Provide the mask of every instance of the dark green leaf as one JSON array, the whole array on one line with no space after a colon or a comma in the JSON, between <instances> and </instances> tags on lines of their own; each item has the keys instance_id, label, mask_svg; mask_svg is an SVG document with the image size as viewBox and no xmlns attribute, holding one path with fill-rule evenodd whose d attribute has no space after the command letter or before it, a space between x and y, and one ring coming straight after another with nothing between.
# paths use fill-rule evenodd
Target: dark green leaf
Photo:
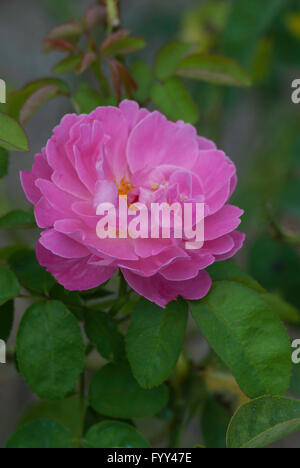
<instances>
[{"instance_id":1,"label":"dark green leaf","mask_svg":"<svg viewBox=\"0 0 300 468\"><path fill-rule=\"evenodd\" d=\"M23 317L18 331L17 342L17 357L21 373L32 390L42 398L48 400L63 398L72 390L79 376L83 369L85 353L83 340L79 326L75 318L62 303L54 301L36 303L29 308Z\"/></svg>"},{"instance_id":2,"label":"dark green leaf","mask_svg":"<svg viewBox=\"0 0 300 468\"><path fill-rule=\"evenodd\" d=\"M0 306L4 304L18 295L20 291L20 288L17 280L14 274L9 270L1 266L0 267Z\"/></svg>"},{"instance_id":3,"label":"dark green leaf","mask_svg":"<svg viewBox=\"0 0 300 468\"><path fill-rule=\"evenodd\" d=\"M7 175L8 171L9 163L9 153L5 149L0 147L0 178L2 178Z\"/></svg>"},{"instance_id":4,"label":"dark green leaf","mask_svg":"<svg viewBox=\"0 0 300 468\"><path fill-rule=\"evenodd\" d=\"M29 152L29 145L27 137L23 129L19 123L13 118L8 115L0 113L0 147L10 151Z\"/></svg>"},{"instance_id":5,"label":"dark green leaf","mask_svg":"<svg viewBox=\"0 0 300 468\"><path fill-rule=\"evenodd\" d=\"M118 331L114 320L106 313L99 311L93 311L91 310L86 312L85 330L88 337L92 344L96 346L100 354L106 359L110 361L118 360L124 358L125 353L123 336Z\"/></svg>"},{"instance_id":6,"label":"dark green leaf","mask_svg":"<svg viewBox=\"0 0 300 468\"><path fill-rule=\"evenodd\" d=\"M196 321L204 335L220 357L231 370L241 388L248 396L252 398L266 394L284 394L288 389L291 372L290 343L288 336L280 320L271 310L269 306L258 293L241 284L231 281L224 280L215 282L209 294L201 301L191 303L192 312Z\"/></svg>"},{"instance_id":7,"label":"dark green leaf","mask_svg":"<svg viewBox=\"0 0 300 468\"><path fill-rule=\"evenodd\" d=\"M146 300L141 300L137 305L131 319L131 323L126 338L126 346L127 354L134 376L142 387L149 388L159 385L167 379L172 371L178 359L184 337L188 314L188 310L186 302L182 300L172 302L164 309Z\"/></svg>"},{"instance_id":8,"label":"dark green leaf","mask_svg":"<svg viewBox=\"0 0 300 468\"><path fill-rule=\"evenodd\" d=\"M233 2L228 20L223 33L220 38L220 44L222 53L229 55L246 64L249 63L256 46L257 42L265 31L270 25L274 17L278 12L280 8L283 4L285 0L264 0L264 3L259 0L244 0L241 2Z\"/></svg>"},{"instance_id":9,"label":"dark green leaf","mask_svg":"<svg viewBox=\"0 0 300 468\"><path fill-rule=\"evenodd\" d=\"M12 436L7 443L6 448L72 448L72 434L65 427L58 423L49 419L41 419L25 425L16 431Z\"/></svg>"},{"instance_id":10,"label":"dark green leaf","mask_svg":"<svg viewBox=\"0 0 300 468\"><path fill-rule=\"evenodd\" d=\"M85 448L144 448L150 448L148 443L137 431L133 426L122 422L114 421L103 421L90 429L85 437L84 442Z\"/></svg>"},{"instance_id":11,"label":"dark green leaf","mask_svg":"<svg viewBox=\"0 0 300 468\"><path fill-rule=\"evenodd\" d=\"M82 402L77 395L72 397L60 400L52 401L41 401L32 406L25 414L22 418L20 423L20 427L33 421L40 419L51 419L64 426L72 433L75 438L80 438L82 433L83 409Z\"/></svg>"},{"instance_id":12,"label":"dark green leaf","mask_svg":"<svg viewBox=\"0 0 300 468\"><path fill-rule=\"evenodd\" d=\"M129 365L125 362L121 362L117 364L108 364L101 369L93 378L90 385L89 398L91 406L100 414L114 418L120 418L125 419L149 417L155 415L166 406L168 399L168 387L162 386L149 390L145 390L140 387L132 375Z\"/></svg>"},{"instance_id":13,"label":"dark green leaf","mask_svg":"<svg viewBox=\"0 0 300 468\"><path fill-rule=\"evenodd\" d=\"M0 229L18 229L35 228L36 224L34 215L32 211L28 212L23 211L19 210L15 210L8 213L0 218Z\"/></svg>"},{"instance_id":14,"label":"dark green leaf","mask_svg":"<svg viewBox=\"0 0 300 468\"><path fill-rule=\"evenodd\" d=\"M14 302L15 301L11 300L0 306L0 339L1 339L5 341L7 340L11 332L13 326L14 314Z\"/></svg>"},{"instance_id":15,"label":"dark green leaf","mask_svg":"<svg viewBox=\"0 0 300 468\"><path fill-rule=\"evenodd\" d=\"M175 121L182 120L189 123L194 124L199 120L199 112L197 107L189 93L184 83L178 77L171 77L163 84L154 84L151 90L151 98L156 106L169 118Z\"/></svg>"},{"instance_id":16,"label":"dark green leaf","mask_svg":"<svg viewBox=\"0 0 300 468\"><path fill-rule=\"evenodd\" d=\"M250 78L247 74L238 64L234 59L220 56L206 55L193 55L183 59L179 64L176 71L178 75L189 78L197 79L215 84L233 86L250 86L251 82Z\"/></svg>"},{"instance_id":17,"label":"dark green leaf","mask_svg":"<svg viewBox=\"0 0 300 468\"><path fill-rule=\"evenodd\" d=\"M202 430L204 439L204 443L207 448L226 448L226 432L230 419L230 415L229 411L220 404L214 399L210 398L206 403L203 411L202 418Z\"/></svg>"},{"instance_id":18,"label":"dark green leaf","mask_svg":"<svg viewBox=\"0 0 300 468\"><path fill-rule=\"evenodd\" d=\"M242 284L260 293L264 294L266 293L265 289L246 272L239 267L233 263L229 261L223 262L217 262L207 269L213 281L228 280L237 282Z\"/></svg>"},{"instance_id":19,"label":"dark green leaf","mask_svg":"<svg viewBox=\"0 0 300 468\"><path fill-rule=\"evenodd\" d=\"M263 396L247 403L240 408L234 416L228 429L227 438L227 444L228 448L263 448L287 436L292 433L300 430L300 401L278 397Z\"/></svg>"},{"instance_id":20,"label":"dark green leaf","mask_svg":"<svg viewBox=\"0 0 300 468\"><path fill-rule=\"evenodd\" d=\"M55 280L44 268L40 266L36 258L36 255L34 251L27 248L16 252L9 258L9 263L12 270L14 272L22 286L29 291L38 294L48 294L50 290L53 286L55 282Z\"/></svg>"},{"instance_id":21,"label":"dark green leaf","mask_svg":"<svg viewBox=\"0 0 300 468\"><path fill-rule=\"evenodd\" d=\"M63 302L68 308L75 316L78 320L83 321L85 317L84 312L85 314L85 308L81 300L79 293L75 291L69 291L65 289L59 284L55 284L53 288L51 289L50 294L51 299L57 300Z\"/></svg>"},{"instance_id":22,"label":"dark green leaf","mask_svg":"<svg viewBox=\"0 0 300 468\"><path fill-rule=\"evenodd\" d=\"M159 80L165 80L170 77L174 74L180 60L188 53L191 48L191 45L175 40L164 46L158 53L155 62L155 74Z\"/></svg>"}]
</instances>

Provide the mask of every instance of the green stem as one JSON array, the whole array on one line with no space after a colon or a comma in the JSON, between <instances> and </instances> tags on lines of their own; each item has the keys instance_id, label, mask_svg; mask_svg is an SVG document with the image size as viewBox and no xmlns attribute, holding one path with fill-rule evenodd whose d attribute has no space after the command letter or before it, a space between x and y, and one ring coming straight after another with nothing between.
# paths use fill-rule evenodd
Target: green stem
<instances>
[{"instance_id":1,"label":"green stem","mask_svg":"<svg viewBox=\"0 0 300 468\"><path fill-rule=\"evenodd\" d=\"M118 0L107 0L107 10L108 30L108 34L109 34L114 30L120 27L120 22L118 4Z\"/></svg>"},{"instance_id":2,"label":"green stem","mask_svg":"<svg viewBox=\"0 0 300 468\"><path fill-rule=\"evenodd\" d=\"M110 95L110 90L109 85L105 77L102 72L99 60L98 58L91 67L94 73L99 84L100 90L103 96L105 97L109 97Z\"/></svg>"}]
</instances>

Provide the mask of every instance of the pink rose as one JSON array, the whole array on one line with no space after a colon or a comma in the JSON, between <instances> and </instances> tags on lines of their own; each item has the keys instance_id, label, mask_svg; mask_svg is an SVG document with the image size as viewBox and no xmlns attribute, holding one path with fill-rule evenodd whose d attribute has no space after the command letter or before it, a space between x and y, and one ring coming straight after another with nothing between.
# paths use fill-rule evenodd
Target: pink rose
<instances>
[{"instance_id":1,"label":"pink rose","mask_svg":"<svg viewBox=\"0 0 300 468\"><path fill-rule=\"evenodd\" d=\"M37 246L37 256L40 263L68 290L87 290L106 282L119 267L128 284L141 295L163 307L179 296L191 300L203 298L211 288L211 279L205 269L214 262L230 258L241 248L245 235L236 231L240 223L241 209L227 203L236 185L236 169L231 160L210 141L198 136L194 127L181 121L176 123L170 122L161 113L140 109L134 101L123 101L119 107L100 107L89 115L66 115L40 154L36 155L32 172L21 172L22 185L28 199L33 204L37 223L43 230ZM153 202L205 202L205 241L203 247L197 250L187 250L183 239L119 238L99 239L96 231L99 218L96 213L98 205L103 202L118 203L118 195L127 195L129 203L142 202L147 205Z\"/></svg>"}]
</instances>

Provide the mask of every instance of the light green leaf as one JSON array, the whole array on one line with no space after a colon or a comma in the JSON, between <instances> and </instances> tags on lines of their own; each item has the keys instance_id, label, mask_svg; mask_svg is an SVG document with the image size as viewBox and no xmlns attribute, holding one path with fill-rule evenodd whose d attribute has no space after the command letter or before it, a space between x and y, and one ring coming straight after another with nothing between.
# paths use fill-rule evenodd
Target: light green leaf
<instances>
[{"instance_id":1,"label":"light green leaf","mask_svg":"<svg viewBox=\"0 0 300 468\"><path fill-rule=\"evenodd\" d=\"M84 443L85 448L150 448L150 446L146 440L141 436L133 426L119 421L104 421L92 427L85 436Z\"/></svg>"},{"instance_id":2,"label":"light green leaf","mask_svg":"<svg viewBox=\"0 0 300 468\"><path fill-rule=\"evenodd\" d=\"M287 436L296 431L300 431L300 401L285 398L276 396L264 396L241 406L232 419L228 429L227 438L227 444L228 448L263 448Z\"/></svg>"},{"instance_id":3,"label":"light green leaf","mask_svg":"<svg viewBox=\"0 0 300 468\"><path fill-rule=\"evenodd\" d=\"M151 68L145 63L141 61L135 61L130 68L130 72L138 87L137 91L134 91L134 95L136 99L140 102L144 102L149 96L151 87L154 81L154 76Z\"/></svg>"},{"instance_id":4,"label":"light green leaf","mask_svg":"<svg viewBox=\"0 0 300 468\"><path fill-rule=\"evenodd\" d=\"M55 283L55 279L38 263L35 252L27 247L22 250L18 250L9 257L8 261L11 268L24 288L36 294L48 294Z\"/></svg>"},{"instance_id":5,"label":"light green leaf","mask_svg":"<svg viewBox=\"0 0 300 468\"><path fill-rule=\"evenodd\" d=\"M28 309L23 317L18 331L17 342L17 355L20 371L33 392L38 394L42 399L51 400L65 397L73 388L83 369L85 353L83 340L79 326L75 318L62 303L54 301L36 303Z\"/></svg>"},{"instance_id":6,"label":"light green leaf","mask_svg":"<svg viewBox=\"0 0 300 468\"><path fill-rule=\"evenodd\" d=\"M89 394L90 405L100 414L114 418L120 418L125 419L149 417L155 415L166 406L168 399L168 387L162 386L149 390L142 389L135 380L131 372L129 365L125 362L121 362L117 364L108 364L101 369L93 378L90 385Z\"/></svg>"},{"instance_id":7,"label":"light green leaf","mask_svg":"<svg viewBox=\"0 0 300 468\"><path fill-rule=\"evenodd\" d=\"M37 227L36 224L33 212L31 211L27 212L20 210L14 210L1 217L0 218L0 229L22 229L33 228Z\"/></svg>"},{"instance_id":8,"label":"light green leaf","mask_svg":"<svg viewBox=\"0 0 300 468\"><path fill-rule=\"evenodd\" d=\"M20 291L20 287L16 278L14 274L9 270L1 266L0 267L0 306L4 304L18 295Z\"/></svg>"},{"instance_id":9,"label":"light green leaf","mask_svg":"<svg viewBox=\"0 0 300 468\"><path fill-rule=\"evenodd\" d=\"M282 320L292 324L300 324L300 314L298 310L293 306L289 304L285 301L277 294L264 293L262 296L265 300L270 306L271 308L279 317Z\"/></svg>"},{"instance_id":10,"label":"light green leaf","mask_svg":"<svg viewBox=\"0 0 300 468\"><path fill-rule=\"evenodd\" d=\"M7 340L11 332L13 326L14 314L14 302L15 301L11 300L0 306L0 339L1 339L5 341Z\"/></svg>"},{"instance_id":11,"label":"light green leaf","mask_svg":"<svg viewBox=\"0 0 300 468\"><path fill-rule=\"evenodd\" d=\"M96 346L100 354L107 360L112 361L123 359L125 354L124 343L123 336L118 331L114 320L106 313L99 311L94 311L90 310L86 312L85 329L87 336L91 342Z\"/></svg>"},{"instance_id":12,"label":"light green leaf","mask_svg":"<svg viewBox=\"0 0 300 468\"><path fill-rule=\"evenodd\" d=\"M68 56L68 57L59 62L58 64L54 66L53 71L54 73L58 74L62 74L75 70L77 66L81 63L82 58L79 56Z\"/></svg>"},{"instance_id":13,"label":"light green leaf","mask_svg":"<svg viewBox=\"0 0 300 468\"><path fill-rule=\"evenodd\" d=\"M151 90L151 98L156 106L169 118L175 121L182 120L189 123L194 124L199 120L199 112L197 107L189 93L184 83L178 77L171 77L163 84L154 84Z\"/></svg>"},{"instance_id":14,"label":"light green leaf","mask_svg":"<svg viewBox=\"0 0 300 468\"><path fill-rule=\"evenodd\" d=\"M6 176L8 172L9 162L9 153L5 149L0 147L0 178L2 178Z\"/></svg>"},{"instance_id":15,"label":"light green leaf","mask_svg":"<svg viewBox=\"0 0 300 468\"><path fill-rule=\"evenodd\" d=\"M155 74L159 80L165 80L169 78L174 74L179 62L191 49L191 45L186 43L175 40L169 43L162 48L158 53L156 57L155 64Z\"/></svg>"},{"instance_id":16,"label":"light green leaf","mask_svg":"<svg viewBox=\"0 0 300 468\"><path fill-rule=\"evenodd\" d=\"M29 145L27 137L23 129L19 123L13 118L8 115L0 113L0 147L10 151L29 152Z\"/></svg>"},{"instance_id":17,"label":"light green leaf","mask_svg":"<svg viewBox=\"0 0 300 468\"><path fill-rule=\"evenodd\" d=\"M176 74L181 76L200 80L215 84L233 86L250 86L251 82L250 78L247 74L238 64L234 59L220 56L206 55L193 55L183 59L179 64L176 71Z\"/></svg>"},{"instance_id":18,"label":"light green leaf","mask_svg":"<svg viewBox=\"0 0 300 468\"><path fill-rule=\"evenodd\" d=\"M232 372L241 388L248 396L252 398L266 394L283 394L287 391L291 374L290 341L285 329L277 316L271 311L270 307L258 293L241 284L231 281L224 280L215 282L209 294L203 300L196 302L191 302L191 309L196 322L211 345Z\"/></svg>"},{"instance_id":19,"label":"light green leaf","mask_svg":"<svg viewBox=\"0 0 300 468\"><path fill-rule=\"evenodd\" d=\"M58 423L49 419L41 419L25 425L16 431L11 437L7 443L6 448L72 448L72 434L65 427Z\"/></svg>"},{"instance_id":20,"label":"light green leaf","mask_svg":"<svg viewBox=\"0 0 300 468\"><path fill-rule=\"evenodd\" d=\"M142 387L149 388L159 385L167 379L175 366L179 356L183 341L185 332L188 314L187 303L181 299L175 302L169 303L165 310L152 303L143 299L137 305L134 312L131 317L131 323L126 338L126 346L127 354L134 376Z\"/></svg>"}]
</instances>

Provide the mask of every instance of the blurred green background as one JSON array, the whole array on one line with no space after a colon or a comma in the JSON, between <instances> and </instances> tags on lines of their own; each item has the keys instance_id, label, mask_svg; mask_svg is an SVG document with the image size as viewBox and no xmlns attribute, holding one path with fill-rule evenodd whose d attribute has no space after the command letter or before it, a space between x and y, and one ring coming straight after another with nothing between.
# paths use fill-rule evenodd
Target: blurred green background
<instances>
[{"instance_id":1,"label":"blurred green background","mask_svg":"<svg viewBox=\"0 0 300 468\"><path fill-rule=\"evenodd\" d=\"M300 274L299 243L290 239L290 232L300 237L300 105L291 103L292 81L300 76L300 1L294 0L121 0L122 25L136 35L144 37L148 48L129 57L129 63L141 57L151 66L160 47L174 39L179 39L194 45L196 51L222 54L235 58L252 77L253 86L248 88L232 88L188 80L187 85L199 112L197 127L200 134L215 140L219 148L223 149L238 167L239 183L233 202L245 209L242 228L247 234L247 241L238 261L270 291L276 292L300 310ZM28 82L43 76L52 76L52 66L61 58L59 53L43 54L41 44L47 33L54 26L68 20L79 18L93 1L78 0L0 0L0 77L7 82L9 89L18 89ZM0 186L0 215L11 209L28 206L19 183L19 169L30 169L32 162L32 154L39 151L50 135L52 129L64 114L73 110L68 100L62 97L46 104L26 126L30 141L31 155L12 154L8 176ZM23 411L34 398L12 370L0 367L0 447L4 443ZM208 351L199 337L189 345L197 358ZM295 367L292 390L295 397L300 397L300 365ZM23 233L1 234L0 241L3 246L12 240L22 240ZM296 436L276 446L300 447ZM290 323L291 337L300 337L300 328ZM71 89L76 89L80 78L72 76L70 80ZM201 425L194 421L193 431L197 440ZM93 85L93 77L87 76L87 80Z\"/></svg>"}]
</instances>

